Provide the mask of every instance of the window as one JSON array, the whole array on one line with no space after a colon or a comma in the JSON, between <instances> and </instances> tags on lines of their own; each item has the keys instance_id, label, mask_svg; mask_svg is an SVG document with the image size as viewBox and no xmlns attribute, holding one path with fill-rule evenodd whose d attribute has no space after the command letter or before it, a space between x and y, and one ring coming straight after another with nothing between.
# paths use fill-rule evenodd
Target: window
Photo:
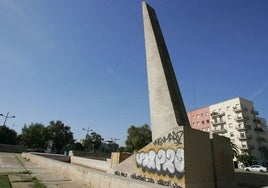
<instances>
[{"instance_id":1,"label":"window","mask_svg":"<svg viewBox=\"0 0 268 188\"><path fill-rule=\"evenodd\" d=\"M231 123L229 123L229 128L233 128L233 124Z\"/></svg>"},{"instance_id":2,"label":"window","mask_svg":"<svg viewBox=\"0 0 268 188\"><path fill-rule=\"evenodd\" d=\"M226 109L228 111L230 111L230 106L227 106Z\"/></svg>"},{"instance_id":3,"label":"window","mask_svg":"<svg viewBox=\"0 0 268 188\"><path fill-rule=\"evenodd\" d=\"M200 122L198 120L197 125L200 125Z\"/></svg>"},{"instance_id":4,"label":"window","mask_svg":"<svg viewBox=\"0 0 268 188\"><path fill-rule=\"evenodd\" d=\"M204 124L204 120L203 119L202 124Z\"/></svg>"},{"instance_id":5,"label":"window","mask_svg":"<svg viewBox=\"0 0 268 188\"><path fill-rule=\"evenodd\" d=\"M238 126L239 128L243 128L243 126L244 128L243 123L239 123Z\"/></svg>"},{"instance_id":6,"label":"window","mask_svg":"<svg viewBox=\"0 0 268 188\"><path fill-rule=\"evenodd\" d=\"M206 120L206 123L209 123L209 120Z\"/></svg>"},{"instance_id":7,"label":"window","mask_svg":"<svg viewBox=\"0 0 268 188\"><path fill-rule=\"evenodd\" d=\"M201 117L203 117L203 115L205 114L201 113Z\"/></svg>"},{"instance_id":8,"label":"window","mask_svg":"<svg viewBox=\"0 0 268 188\"><path fill-rule=\"evenodd\" d=\"M231 119L231 115L229 115L227 116L229 120Z\"/></svg>"},{"instance_id":9,"label":"window","mask_svg":"<svg viewBox=\"0 0 268 188\"><path fill-rule=\"evenodd\" d=\"M199 118L199 114L198 113L197 118Z\"/></svg>"},{"instance_id":10,"label":"window","mask_svg":"<svg viewBox=\"0 0 268 188\"><path fill-rule=\"evenodd\" d=\"M196 123L194 121L193 126L196 126Z\"/></svg>"},{"instance_id":11,"label":"window","mask_svg":"<svg viewBox=\"0 0 268 188\"><path fill-rule=\"evenodd\" d=\"M206 112L206 116L210 115L208 114L210 113Z\"/></svg>"},{"instance_id":12,"label":"window","mask_svg":"<svg viewBox=\"0 0 268 188\"><path fill-rule=\"evenodd\" d=\"M230 132L230 137L234 137L234 133L232 132Z\"/></svg>"},{"instance_id":13,"label":"window","mask_svg":"<svg viewBox=\"0 0 268 188\"><path fill-rule=\"evenodd\" d=\"M210 128L207 128L207 131L210 132Z\"/></svg>"},{"instance_id":14,"label":"window","mask_svg":"<svg viewBox=\"0 0 268 188\"><path fill-rule=\"evenodd\" d=\"M195 119L195 115L193 115L193 119Z\"/></svg>"},{"instance_id":15,"label":"window","mask_svg":"<svg viewBox=\"0 0 268 188\"><path fill-rule=\"evenodd\" d=\"M219 114L221 114L222 110L222 108L219 109Z\"/></svg>"}]
</instances>

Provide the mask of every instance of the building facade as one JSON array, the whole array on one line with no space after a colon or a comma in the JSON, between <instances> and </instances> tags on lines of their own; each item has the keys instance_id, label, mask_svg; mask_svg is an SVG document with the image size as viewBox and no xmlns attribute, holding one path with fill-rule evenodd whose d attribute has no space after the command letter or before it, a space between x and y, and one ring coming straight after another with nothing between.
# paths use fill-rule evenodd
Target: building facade
<instances>
[{"instance_id":1,"label":"building facade","mask_svg":"<svg viewBox=\"0 0 268 188\"><path fill-rule=\"evenodd\" d=\"M217 103L204 108L195 110L187 113L192 128L193 128L209 132L212 134L210 135L216 134L230 138L230 141L235 144L238 148L240 154L247 152L251 153L252 155L256 157L258 164L268 166L268 133L266 121L263 117L259 117L259 112L254 109L254 105L252 101L239 97L236 98ZM210 115L203 115L208 114Z\"/></svg>"}]
</instances>

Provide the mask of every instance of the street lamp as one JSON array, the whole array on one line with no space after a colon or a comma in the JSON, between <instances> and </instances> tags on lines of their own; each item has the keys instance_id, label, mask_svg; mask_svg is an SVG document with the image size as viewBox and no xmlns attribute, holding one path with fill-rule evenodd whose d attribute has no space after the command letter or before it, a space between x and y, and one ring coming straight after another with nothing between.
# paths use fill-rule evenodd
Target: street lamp
<instances>
[{"instance_id":1,"label":"street lamp","mask_svg":"<svg viewBox=\"0 0 268 188\"><path fill-rule=\"evenodd\" d=\"M87 132L86 137L87 139L89 132L94 131L88 127L87 129L83 128L83 130Z\"/></svg>"},{"instance_id":2,"label":"street lamp","mask_svg":"<svg viewBox=\"0 0 268 188\"><path fill-rule=\"evenodd\" d=\"M0 114L0 116L6 117L5 118L3 125L4 127L5 125L8 117L9 118L15 118L15 116L9 116L9 111L6 116L2 114Z\"/></svg>"}]
</instances>

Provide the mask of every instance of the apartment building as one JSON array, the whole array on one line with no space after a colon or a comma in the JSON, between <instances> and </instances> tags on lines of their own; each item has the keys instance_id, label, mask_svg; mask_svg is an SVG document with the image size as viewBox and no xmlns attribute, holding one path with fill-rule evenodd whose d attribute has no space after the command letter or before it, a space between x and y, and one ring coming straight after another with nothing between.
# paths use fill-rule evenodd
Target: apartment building
<instances>
[{"instance_id":1,"label":"apartment building","mask_svg":"<svg viewBox=\"0 0 268 188\"><path fill-rule=\"evenodd\" d=\"M210 133L211 133L211 124L210 111L209 107L205 107L200 109L199 109L192 111L191 111L187 113L188 117L191 127L196 129Z\"/></svg>"},{"instance_id":2,"label":"apartment building","mask_svg":"<svg viewBox=\"0 0 268 188\"><path fill-rule=\"evenodd\" d=\"M237 145L240 153L249 152L257 158L258 163L263 165L268 166L268 133L266 121L263 117L259 117L259 112L254 109L254 105L252 101L239 97L232 99L221 102L199 109L192 111L187 113L192 128L201 130L206 131L212 134L216 134L230 138L231 142Z\"/></svg>"}]
</instances>

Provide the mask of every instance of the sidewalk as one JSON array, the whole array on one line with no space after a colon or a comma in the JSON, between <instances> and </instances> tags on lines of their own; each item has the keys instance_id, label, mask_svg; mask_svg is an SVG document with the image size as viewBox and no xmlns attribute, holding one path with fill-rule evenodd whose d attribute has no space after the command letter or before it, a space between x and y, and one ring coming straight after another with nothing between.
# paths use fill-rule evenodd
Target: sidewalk
<instances>
[{"instance_id":1,"label":"sidewalk","mask_svg":"<svg viewBox=\"0 0 268 188\"><path fill-rule=\"evenodd\" d=\"M26 160L22 158L20 154L8 153L4 153L0 152L0 175L8 175L9 181L11 182L12 188L32 188L34 184L33 179L37 179L38 180L42 183L48 188L86 188L86 186L81 184L81 183L70 180L61 175L54 172L40 167L36 164Z\"/></svg>"}]
</instances>

